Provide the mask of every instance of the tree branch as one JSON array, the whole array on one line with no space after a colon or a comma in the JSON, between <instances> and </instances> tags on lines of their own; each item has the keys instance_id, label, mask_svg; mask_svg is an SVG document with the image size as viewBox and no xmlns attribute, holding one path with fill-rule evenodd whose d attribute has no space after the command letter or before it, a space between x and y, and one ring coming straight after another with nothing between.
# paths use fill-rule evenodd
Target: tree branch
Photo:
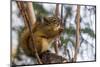
<instances>
[{"instance_id":1,"label":"tree branch","mask_svg":"<svg viewBox=\"0 0 100 67\"><path fill-rule=\"evenodd\" d=\"M59 38L57 37L54 42L55 43L54 47L56 55L57 53L58 55L58 48ZM58 17L59 13L59 4L56 4L55 15L56 16Z\"/></svg>"},{"instance_id":2,"label":"tree branch","mask_svg":"<svg viewBox=\"0 0 100 67\"><path fill-rule=\"evenodd\" d=\"M80 7L81 6L77 5L77 9L76 20L76 41L75 52L73 60L73 62L76 62L78 53L79 53L80 41Z\"/></svg>"},{"instance_id":3,"label":"tree branch","mask_svg":"<svg viewBox=\"0 0 100 67\"><path fill-rule=\"evenodd\" d=\"M59 4L57 2L56 7L55 14L58 18L59 12Z\"/></svg>"},{"instance_id":4,"label":"tree branch","mask_svg":"<svg viewBox=\"0 0 100 67\"><path fill-rule=\"evenodd\" d=\"M32 2L28 2L27 4L28 8L28 11L30 18L32 25L34 25L36 21L36 18L35 13L33 7Z\"/></svg>"},{"instance_id":5,"label":"tree branch","mask_svg":"<svg viewBox=\"0 0 100 67\"><path fill-rule=\"evenodd\" d=\"M61 6L61 23L64 24L63 15L63 3Z\"/></svg>"}]
</instances>

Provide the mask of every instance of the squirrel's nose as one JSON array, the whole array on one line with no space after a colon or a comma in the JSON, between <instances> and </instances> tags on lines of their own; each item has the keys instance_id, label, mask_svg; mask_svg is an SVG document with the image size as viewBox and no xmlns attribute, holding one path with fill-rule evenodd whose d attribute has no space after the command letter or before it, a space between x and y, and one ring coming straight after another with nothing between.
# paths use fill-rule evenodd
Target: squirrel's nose
<instances>
[{"instance_id":1,"label":"squirrel's nose","mask_svg":"<svg viewBox=\"0 0 100 67\"><path fill-rule=\"evenodd\" d=\"M60 27L59 33L60 31L61 33L64 29L64 27Z\"/></svg>"}]
</instances>

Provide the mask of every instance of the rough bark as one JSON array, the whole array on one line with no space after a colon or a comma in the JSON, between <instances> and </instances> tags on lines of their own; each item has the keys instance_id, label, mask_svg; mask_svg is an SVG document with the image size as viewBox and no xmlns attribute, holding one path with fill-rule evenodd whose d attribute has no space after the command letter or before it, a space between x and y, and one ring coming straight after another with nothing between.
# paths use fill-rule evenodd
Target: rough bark
<instances>
[{"instance_id":1,"label":"rough bark","mask_svg":"<svg viewBox=\"0 0 100 67\"><path fill-rule=\"evenodd\" d=\"M52 64L57 63L67 63L67 59L63 58L65 57L59 56L57 54L49 52L45 52L41 54L40 57L44 65L45 64L50 64L54 63Z\"/></svg>"}]
</instances>

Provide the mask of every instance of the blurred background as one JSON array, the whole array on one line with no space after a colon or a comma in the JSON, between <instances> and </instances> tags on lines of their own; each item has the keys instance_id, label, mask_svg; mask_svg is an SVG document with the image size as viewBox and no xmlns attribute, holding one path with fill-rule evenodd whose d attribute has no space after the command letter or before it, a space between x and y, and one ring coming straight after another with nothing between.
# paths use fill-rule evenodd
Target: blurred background
<instances>
[{"instance_id":1,"label":"blurred background","mask_svg":"<svg viewBox=\"0 0 100 67\"><path fill-rule=\"evenodd\" d=\"M80 18L81 16L80 21L80 43L79 52L77 60L77 62L84 61L95 61L96 59L96 42L95 44L96 34L95 26L96 22L96 7L91 5L92 6L88 5L81 5L80 8ZM61 43L59 46L59 55L63 56L64 57L69 61L73 58L75 50L76 38L76 15L77 5L66 4L59 4L59 18L62 15L63 16L63 20L62 20L65 26L64 27L64 31L61 35L60 41ZM24 26L24 22L23 18L20 13L16 3L15 1L12 1L12 23L11 27L12 35L12 51L17 49L18 44L19 46L20 35L23 30L25 25ZM43 3L33 2L33 6L35 13L36 16L38 20L40 20L45 16L51 16L55 14L56 4L50 3ZM25 55L22 55L22 59L24 60L20 61L16 60L16 64L20 65L23 64L35 64L35 61ZM52 45L49 49L50 51L54 52ZM61 6L63 5L63 7Z\"/></svg>"}]
</instances>

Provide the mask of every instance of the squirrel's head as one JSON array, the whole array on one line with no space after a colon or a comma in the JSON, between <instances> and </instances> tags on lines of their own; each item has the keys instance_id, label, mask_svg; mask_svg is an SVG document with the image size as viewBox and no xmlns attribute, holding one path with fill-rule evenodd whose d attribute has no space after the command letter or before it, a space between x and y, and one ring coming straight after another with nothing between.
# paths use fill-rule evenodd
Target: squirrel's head
<instances>
[{"instance_id":1,"label":"squirrel's head","mask_svg":"<svg viewBox=\"0 0 100 67\"><path fill-rule=\"evenodd\" d=\"M55 16L51 17L45 17L44 19L44 23L47 27L48 25L48 29L49 27L51 31L52 29L52 32L55 32L55 34L60 34L64 29L64 27L62 23L61 24L61 19Z\"/></svg>"}]
</instances>

